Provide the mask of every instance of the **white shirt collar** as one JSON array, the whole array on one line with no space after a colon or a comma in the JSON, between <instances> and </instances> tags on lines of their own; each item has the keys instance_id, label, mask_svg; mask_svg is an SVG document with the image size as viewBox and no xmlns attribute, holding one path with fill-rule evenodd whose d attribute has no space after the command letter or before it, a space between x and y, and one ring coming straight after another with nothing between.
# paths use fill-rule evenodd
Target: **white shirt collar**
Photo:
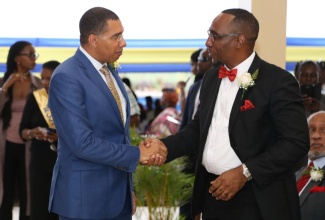
<instances>
[{"instance_id":1,"label":"white shirt collar","mask_svg":"<svg viewBox=\"0 0 325 220\"><path fill-rule=\"evenodd\" d=\"M79 48L82 53L88 58L95 68L99 71L102 67L103 65L107 65L105 64L103 64L99 62L95 59L81 46Z\"/></svg>"},{"instance_id":2,"label":"white shirt collar","mask_svg":"<svg viewBox=\"0 0 325 220\"><path fill-rule=\"evenodd\" d=\"M319 158L313 161L314 167L316 168L320 167L321 169L325 164L325 157L320 157L322 158ZM310 161L309 159L308 163L308 165Z\"/></svg>"}]
</instances>

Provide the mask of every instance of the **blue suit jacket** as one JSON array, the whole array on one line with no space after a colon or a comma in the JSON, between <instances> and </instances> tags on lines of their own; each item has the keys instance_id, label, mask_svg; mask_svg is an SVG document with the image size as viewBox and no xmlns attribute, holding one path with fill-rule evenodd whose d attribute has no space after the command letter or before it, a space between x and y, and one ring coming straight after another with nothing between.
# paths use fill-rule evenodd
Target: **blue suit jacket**
<instances>
[{"instance_id":1,"label":"blue suit jacket","mask_svg":"<svg viewBox=\"0 0 325 220\"><path fill-rule=\"evenodd\" d=\"M135 170L139 160L140 152L137 147L130 146L129 129L129 104L126 92L120 78L114 70L110 68L127 102L127 118L125 126L123 125L117 105L108 87L92 64L78 48L74 56L70 58L57 67L52 77L49 92L49 104L54 120L59 138L58 145L58 158L54 168L50 195L49 210L63 216L71 218L108 219L116 217L122 210L125 203L129 202L131 207L132 174Z\"/></svg>"}]
</instances>

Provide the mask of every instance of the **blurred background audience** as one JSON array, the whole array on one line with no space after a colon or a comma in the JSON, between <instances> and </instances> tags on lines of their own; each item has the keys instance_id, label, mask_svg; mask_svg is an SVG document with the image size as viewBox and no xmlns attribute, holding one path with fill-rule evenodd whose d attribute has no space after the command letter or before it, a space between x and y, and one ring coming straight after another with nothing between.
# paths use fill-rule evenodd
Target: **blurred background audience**
<instances>
[{"instance_id":1,"label":"blurred background audience","mask_svg":"<svg viewBox=\"0 0 325 220\"><path fill-rule=\"evenodd\" d=\"M180 124L180 118L179 113L176 108L176 105L178 101L178 95L175 90L176 89L164 88L162 91L163 95L160 101L162 108L163 109L150 125L146 133L148 134L155 135L155 136L160 138L165 137L178 132Z\"/></svg>"}]
</instances>

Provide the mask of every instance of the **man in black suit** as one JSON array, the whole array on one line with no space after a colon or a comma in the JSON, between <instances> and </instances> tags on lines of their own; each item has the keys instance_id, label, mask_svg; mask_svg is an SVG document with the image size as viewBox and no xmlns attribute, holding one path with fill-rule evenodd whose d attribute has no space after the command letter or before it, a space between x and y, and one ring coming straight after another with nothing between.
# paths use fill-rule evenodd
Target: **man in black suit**
<instances>
[{"instance_id":1,"label":"man in black suit","mask_svg":"<svg viewBox=\"0 0 325 220\"><path fill-rule=\"evenodd\" d=\"M241 9L228 9L219 14L213 21L208 31L209 36L206 42L211 58L217 58L224 65L219 68L212 68L205 75L201 86L200 105L195 117L186 127L177 134L161 140L151 138L145 141L145 145L166 145L168 149L167 162L196 150L198 151L198 156L193 194L192 216L201 213L204 220L220 219L235 220L300 220L299 200L295 180L294 165L307 154L309 147L309 139L307 123L298 84L293 75L286 71L261 59L254 51L255 42L258 36L259 24L255 17L248 11Z\"/></svg>"},{"instance_id":2,"label":"man in black suit","mask_svg":"<svg viewBox=\"0 0 325 220\"><path fill-rule=\"evenodd\" d=\"M322 180L317 180L312 177L302 188L299 194L300 203L302 220L314 220L325 219L325 210L323 207L325 203L325 181L324 174ZM325 111L320 111L311 115L308 119L308 123L310 139L310 149L308 153L308 165L312 160L314 168L321 168L325 173ZM297 172L296 177L297 182L302 176L307 175L306 170L306 165L301 170Z\"/></svg>"},{"instance_id":3,"label":"man in black suit","mask_svg":"<svg viewBox=\"0 0 325 220\"><path fill-rule=\"evenodd\" d=\"M211 68L213 64L208 51L208 48L205 48L200 51L198 58L197 67L198 72L196 76L197 81L190 87L186 101L184 112L182 114L182 119L180 127L180 130L184 128L194 117L198 107L199 103L199 99L200 89L203 79L204 74ZM194 174L197 152L193 151L187 158L184 170L184 173L190 174ZM183 220L192 220L191 209L191 203L190 201L180 206L180 215L186 218Z\"/></svg>"}]
</instances>

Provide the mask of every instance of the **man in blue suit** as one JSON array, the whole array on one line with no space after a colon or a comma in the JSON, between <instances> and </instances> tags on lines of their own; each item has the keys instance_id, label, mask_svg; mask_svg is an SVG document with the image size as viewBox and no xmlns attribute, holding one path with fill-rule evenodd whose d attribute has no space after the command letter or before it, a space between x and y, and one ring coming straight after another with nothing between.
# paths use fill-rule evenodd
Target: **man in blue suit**
<instances>
[{"instance_id":1,"label":"man in blue suit","mask_svg":"<svg viewBox=\"0 0 325 220\"><path fill-rule=\"evenodd\" d=\"M81 45L73 56L61 64L54 73L51 82L49 94L49 104L57 131L59 139L58 146L58 157L53 173L49 205L49 211L59 214L61 220L90 220L97 219L106 220L111 219L130 220L135 210L135 200L132 190L132 174L139 162L145 164L150 158L154 165L162 165L168 151L162 147L158 148L147 148L141 143L139 147L130 145L129 129L130 115L130 106L124 86L116 71L115 61L121 56L126 43L122 35L124 30L121 22L115 13L105 8L95 7L87 11L82 17L79 24Z\"/></svg>"}]
</instances>

